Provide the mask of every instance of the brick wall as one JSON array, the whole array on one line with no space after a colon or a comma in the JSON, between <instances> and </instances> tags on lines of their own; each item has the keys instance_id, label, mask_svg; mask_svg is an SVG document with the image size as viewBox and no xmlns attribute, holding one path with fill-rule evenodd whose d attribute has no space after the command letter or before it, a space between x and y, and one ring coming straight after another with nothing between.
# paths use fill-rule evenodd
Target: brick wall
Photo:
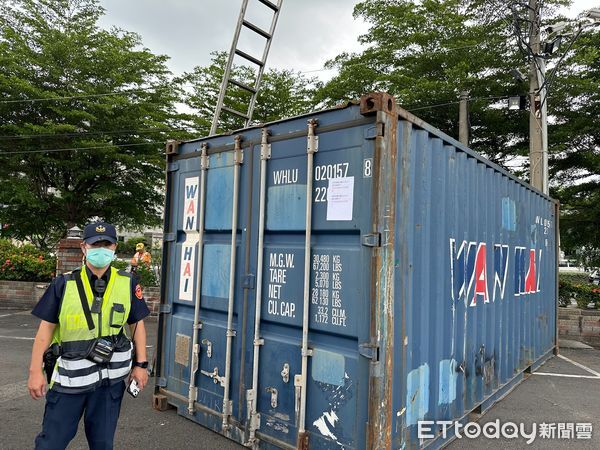
<instances>
[{"instance_id":1,"label":"brick wall","mask_svg":"<svg viewBox=\"0 0 600 450\"><path fill-rule=\"evenodd\" d=\"M0 280L0 308L23 309L23 310L32 309L42 295L45 291L49 283L37 282L24 282Z\"/></svg>"},{"instance_id":2,"label":"brick wall","mask_svg":"<svg viewBox=\"0 0 600 450\"><path fill-rule=\"evenodd\" d=\"M160 287L147 287L143 289L144 298L151 312L151 316L157 316L159 307L160 299Z\"/></svg>"},{"instance_id":3,"label":"brick wall","mask_svg":"<svg viewBox=\"0 0 600 450\"><path fill-rule=\"evenodd\" d=\"M57 262L56 273L57 275L74 270L75 269L82 266L82 257L83 255L80 246L82 240L80 239L67 238L59 241L57 249Z\"/></svg>"},{"instance_id":4,"label":"brick wall","mask_svg":"<svg viewBox=\"0 0 600 450\"><path fill-rule=\"evenodd\" d=\"M600 346L600 310L583 310L575 308L559 308L558 316L559 320L558 326L559 336L565 338L580 341L593 346Z\"/></svg>"},{"instance_id":5,"label":"brick wall","mask_svg":"<svg viewBox=\"0 0 600 450\"><path fill-rule=\"evenodd\" d=\"M49 283L37 282L24 282L0 280L0 309L17 309L28 310L32 309L41 297L49 285ZM144 297L153 317L158 315L158 308L160 301L160 287L143 288Z\"/></svg>"}]
</instances>

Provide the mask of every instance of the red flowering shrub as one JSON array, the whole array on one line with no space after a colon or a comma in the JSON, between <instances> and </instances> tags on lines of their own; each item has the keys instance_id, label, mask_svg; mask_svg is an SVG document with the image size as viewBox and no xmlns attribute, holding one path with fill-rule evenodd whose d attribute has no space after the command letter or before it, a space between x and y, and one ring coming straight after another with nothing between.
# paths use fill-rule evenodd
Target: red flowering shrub
<instances>
[{"instance_id":1,"label":"red flowering shrub","mask_svg":"<svg viewBox=\"0 0 600 450\"><path fill-rule=\"evenodd\" d=\"M31 281L50 281L53 277L56 266L56 259L45 252L38 249L34 246L29 244L18 246L7 240L0 240L0 280Z\"/></svg>"}]
</instances>

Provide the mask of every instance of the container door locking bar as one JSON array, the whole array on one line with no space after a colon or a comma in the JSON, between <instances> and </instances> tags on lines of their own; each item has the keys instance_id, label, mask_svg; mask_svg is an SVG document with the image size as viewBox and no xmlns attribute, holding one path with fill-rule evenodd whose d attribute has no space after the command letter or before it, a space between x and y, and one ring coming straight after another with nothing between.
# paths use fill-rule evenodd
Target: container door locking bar
<instances>
[{"instance_id":1,"label":"container door locking bar","mask_svg":"<svg viewBox=\"0 0 600 450\"><path fill-rule=\"evenodd\" d=\"M258 250L256 284L254 338L252 388L248 390L246 399L247 403L248 419L249 424L248 429L248 441L243 444L246 446L254 446L256 442L256 430L260 428L260 415L257 411L257 401L259 366L260 346L264 345L264 340L260 336L261 309L262 299L264 244L265 216L267 169L267 162L271 157L271 145L269 142L269 130L264 127L261 131L261 154L260 177L259 210L258 243Z\"/></svg>"},{"instance_id":2,"label":"container door locking bar","mask_svg":"<svg viewBox=\"0 0 600 450\"><path fill-rule=\"evenodd\" d=\"M241 147L241 136L235 136L234 159L233 190L232 212L230 262L229 280L228 313L226 339L225 374L222 385L224 388L223 407L222 422L222 430L225 431L229 428L229 417L231 413L230 388L232 349L232 340L236 333L233 327L234 304L235 294L235 277L238 221L239 186L240 172L240 167L243 161L243 151Z\"/></svg>"},{"instance_id":3,"label":"container door locking bar","mask_svg":"<svg viewBox=\"0 0 600 450\"><path fill-rule=\"evenodd\" d=\"M199 366L199 346L198 341L199 331L202 327L200 320L201 286L202 282L203 256L203 248L206 202L206 184L207 172L209 165L209 158L207 154L207 144L202 144L201 157L200 198L197 255L198 260L196 278L197 282L196 293L196 300L194 312L192 345L192 352L188 401L188 413L192 416L195 412L195 408L194 403L196 402L198 390L196 384L196 376Z\"/></svg>"}]
</instances>

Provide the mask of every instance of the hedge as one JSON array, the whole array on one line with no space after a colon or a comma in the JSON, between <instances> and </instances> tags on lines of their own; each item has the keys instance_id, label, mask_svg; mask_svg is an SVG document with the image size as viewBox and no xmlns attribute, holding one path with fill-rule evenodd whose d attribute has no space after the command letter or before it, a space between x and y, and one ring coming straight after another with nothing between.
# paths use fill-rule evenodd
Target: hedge
<instances>
[{"instance_id":1,"label":"hedge","mask_svg":"<svg viewBox=\"0 0 600 450\"><path fill-rule=\"evenodd\" d=\"M56 258L52 257L49 253L39 250L34 246L29 244L21 245L15 245L11 241L4 239L0 239L0 280L46 282L50 281L54 277L56 266Z\"/></svg>"}]
</instances>

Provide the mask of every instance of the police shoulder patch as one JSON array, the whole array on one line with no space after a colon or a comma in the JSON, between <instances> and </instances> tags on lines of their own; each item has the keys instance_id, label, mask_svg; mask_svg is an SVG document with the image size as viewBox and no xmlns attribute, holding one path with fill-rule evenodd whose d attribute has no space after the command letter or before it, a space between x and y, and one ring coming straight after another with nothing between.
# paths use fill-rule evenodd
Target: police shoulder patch
<instances>
[{"instance_id":1,"label":"police shoulder patch","mask_svg":"<svg viewBox=\"0 0 600 450\"><path fill-rule=\"evenodd\" d=\"M135 290L135 296L140 300L144 299L143 298L142 288L141 288L140 284L137 284Z\"/></svg>"}]
</instances>

